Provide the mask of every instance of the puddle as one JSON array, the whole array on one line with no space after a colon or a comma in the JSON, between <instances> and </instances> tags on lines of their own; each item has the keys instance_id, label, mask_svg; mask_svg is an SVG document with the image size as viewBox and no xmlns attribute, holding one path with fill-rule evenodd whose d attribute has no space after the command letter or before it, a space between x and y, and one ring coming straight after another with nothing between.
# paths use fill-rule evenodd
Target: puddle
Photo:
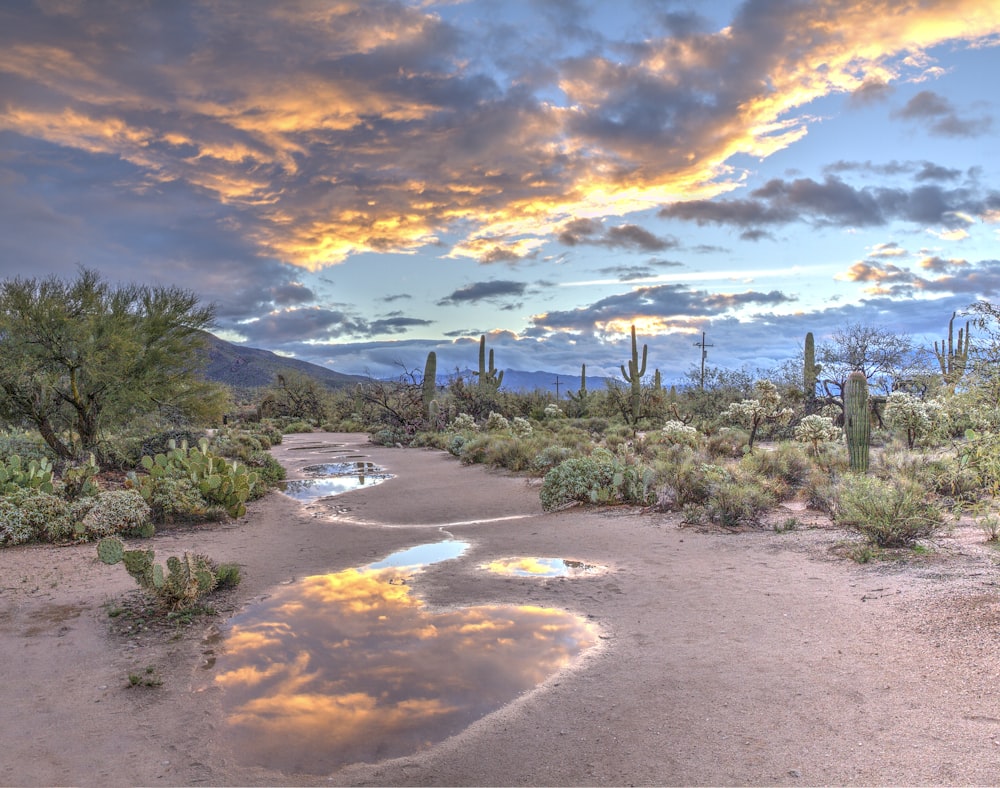
<instances>
[{"instance_id":1,"label":"puddle","mask_svg":"<svg viewBox=\"0 0 1000 788\"><path fill-rule=\"evenodd\" d=\"M514 557L501 559L481 564L477 567L493 573L506 576L525 577L574 577L600 575L607 572L608 568L604 566L588 564L578 560L555 558L525 557Z\"/></svg>"},{"instance_id":2,"label":"puddle","mask_svg":"<svg viewBox=\"0 0 1000 788\"><path fill-rule=\"evenodd\" d=\"M225 734L233 754L245 764L286 772L324 774L350 763L371 762L408 755L436 744L538 685L598 641L596 627L584 619L559 610L530 606L487 605L449 609L432 609L411 594L411 587L396 580L400 566L419 572L422 566L459 556L469 545L450 540L403 551L361 568L310 577L276 590L268 599L233 618L223 652L216 661L216 684L224 689Z\"/></svg>"},{"instance_id":3,"label":"puddle","mask_svg":"<svg viewBox=\"0 0 1000 788\"><path fill-rule=\"evenodd\" d=\"M393 477L381 467L371 462L353 461L351 462L335 462L312 465L304 467L302 472L313 478L282 482L277 486L281 491L298 501L307 502L378 484Z\"/></svg>"}]
</instances>

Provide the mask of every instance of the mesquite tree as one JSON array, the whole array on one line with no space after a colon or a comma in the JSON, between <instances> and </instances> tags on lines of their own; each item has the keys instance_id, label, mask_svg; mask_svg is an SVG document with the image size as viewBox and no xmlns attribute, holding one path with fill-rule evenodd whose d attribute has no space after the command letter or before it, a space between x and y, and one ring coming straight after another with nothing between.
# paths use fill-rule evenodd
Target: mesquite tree
<instances>
[{"instance_id":1,"label":"mesquite tree","mask_svg":"<svg viewBox=\"0 0 1000 788\"><path fill-rule=\"evenodd\" d=\"M203 331L212 324L213 307L201 306L195 293L176 288L106 284L95 271L82 268L74 282L57 278L4 280L0 285L0 416L33 424L57 456L66 459L95 450L99 455L102 431L127 422L132 416L169 408L175 412L191 412L218 396L217 389L203 382L196 373L205 360L196 353L204 341Z\"/></svg>"}]
</instances>

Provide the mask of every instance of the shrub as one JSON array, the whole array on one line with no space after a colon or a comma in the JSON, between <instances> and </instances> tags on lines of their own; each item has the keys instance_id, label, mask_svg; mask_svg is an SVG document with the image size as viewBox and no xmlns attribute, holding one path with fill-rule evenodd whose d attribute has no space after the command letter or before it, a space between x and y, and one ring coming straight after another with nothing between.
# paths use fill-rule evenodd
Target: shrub
<instances>
[{"instance_id":1,"label":"shrub","mask_svg":"<svg viewBox=\"0 0 1000 788\"><path fill-rule=\"evenodd\" d=\"M33 530L36 538L44 538L50 541L60 541L74 537L76 523L73 508L69 502L58 496L42 492L36 492L32 494L22 496L19 503L25 524Z\"/></svg>"},{"instance_id":2,"label":"shrub","mask_svg":"<svg viewBox=\"0 0 1000 788\"><path fill-rule=\"evenodd\" d=\"M532 466L533 470L544 473L568 459L576 454L576 450L569 447L554 445L548 445L536 454L532 462Z\"/></svg>"},{"instance_id":3,"label":"shrub","mask_svg":"<svg viewBox=\"0 0 1000 788\"><path fill-rule=\"evenodd\" d=\"M554 403L550 403L544 408L543 415L544 419L556 419L565 418L565 414L559 406Z\"/></svg>"},{"instance_id":4,"label":"shrub","mask_svg":"<svg viewBox=\"0 0 1000 788\"><path fill-rule=\"evenodd\" d=\"M36 532L30 523L26 522L20 505L8 497L0 497L0 545L7 546L22 544L36 538Z\"/></svg>"},{"instance_id":5,"label":"shrub","mask_svg":"<svg viewBox=\"0 0 1000 788\"><path fill-rule=\"evenodd\" d=\"M730 528L742 525L759 525L765 513L775 505L775 499L772 493L751 481L743 480L732 480L722 482L713 486L705 506L705 513L708 520L713 523Z\"/></svg>"},{"instance_id":6,"label":"shrub","mask_svg":"<svg viewBox=\"0 0 1000 788\"><path fill-rule=\"evenodd\" d=\"M286 477L286 470L276 458L266 451L258 451L251 454L246 460L247 466L253 468L258 474L258 481L264 482L255 486L251 493L251 499L261 496L266 493L266 487L272 486Z\"/></svg>"},{"instance_id":7,"label":"shrub","mask_svg":"<svg viewBox=\"0 0 1000 788\"><path fill-rule=\"evenodd\" d=\"M312 425L306 421L296 420L297 421L292 421L283 427L283 433L287 434L306 433L313 432L314 429Z\"/></svg>"},{"instance_id":8,"label":"shrub","mask_svg":"<svg viewBox=\"0 0 1000 788\"><path fill-rule=\"evenodd\" d=\"M689 506L702 506L707 502L713 486L730 477L729 473L723 467L700 462L696 456L692 455L673 462L662 463L657 466L658 478L662 485L658 503L660 507L682 510Z\"/></svg>"},{"instance_id":9,"label":"shrub","mask_svg":"<svg viewBox=\"0 0 1000 788\"><path fill-rule=\"evenodd\" d=\"M597 449L588 457L578 457L565 460L546 474L540 493L543 509L551 510L575 501L587 502L596 504L619 503L648 504L654 499L651 488L654 476L650 468L624 462L605 449Z\"/></svg>"},{"instance_id":10,"label":"shrub","mask_svg":"<svg viewBox=\"0 0 1000 788\"><path fill-rule=\"evenodd\" d=\"M137 490L128 489L107 491L100 493L82 519L82 535L86 538L107 536L141 530L151 519L151 509Z\"/></svg>"},{"instance_id":11,"label":"shrub","mask_svg":"<svg viewBox=\"0 0 1000 788\"><path fill-rule=\"evenodd\" d=\"M181 521L189 521L194 522L208 519L210 507L196 485L189 477L175 474L162 476L152 479L148 488L143 489L144 496L151 509L151 517L155 522L170 523Z\"/></svg>"},{"instance_id":12,"label":"shrub","mask_svg":"<svg viewBox=\"0 0 1000 788\"><path fill-rule=\"evenodd\" d=\"M770 450L758 451L752 454L748 454L742 458L740 465L750 473L779 481L789 489L799 488L808 480L812 466L808 458L800 448L792 444L783 443Z\"/></svg>"},{"instance_id":13,"label":"shrub","mask_svg":"<svg viewBox=\"0 0 1000 788\"><path fill-rule=\"evenodd\" d=\"M710 457L714 459L723 458L737 459L742 457L749 438L749 433L737 428L724 427L706 438L705 449Z\"/></svg>"},{"instance_id":14,"label":"shrub","mask_svg":"<svg viewBox=\"0 0 1000 788\"><path fill-rule=\"evenodd\" d=\"M448 428L452 431L461 432L474 432L478 430L477 424L474 418L470 415L466 413L460 413L451 423Z\"/></svg>"},{"instance_id":15,"label":"shrub","mask_svg":"<svg viewBox=\"0 0 1000 788\"><path fill-rule=\"evenodd\" d=\"M849 475L840 485L837 496L835 522L846 529L860 534L870 543L879 547L904 547L913 545L917 540L931 537L942 528L943 516L940 509L926 499L922 489L908 480L886 481L873 476Z\"/></svg>"}]
</instances>

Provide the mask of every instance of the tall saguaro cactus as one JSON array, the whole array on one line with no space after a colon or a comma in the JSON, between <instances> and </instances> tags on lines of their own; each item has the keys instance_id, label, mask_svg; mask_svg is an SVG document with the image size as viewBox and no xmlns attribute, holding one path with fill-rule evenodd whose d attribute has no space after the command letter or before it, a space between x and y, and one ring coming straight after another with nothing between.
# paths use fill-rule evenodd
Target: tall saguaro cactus
<instances>
[{"instance_id":1,"label":"tall saguaro cactus","mask_svg":"<svg viewBox=\"0 0 1000 788\"><path fill-rule=\"evenodd\" d=\"M844 410L844 427L849 455L849 466L851 470L860 473L867 473L869 464L869 451L871 424L869 406L868 384L865 375L859 371L854 371L849 374L843 390Z\"/></svg>"},{"instance_id":2,"label":"tall saguaro cactus","mask_svg":"<svg viewBox=\"0 0 1000 788\"><path fill-rule=\"evenodd\" d=\"M808 332L805 337L803 379L803 387L807 412L811 412L816 398L816 386L821 366L815 363L815 342L812 332Z\"/></svg>"},{"instance_id":3,"label":"tall saguaro cactus","mask_svg":"<svg viewBox=\"0 0 1000 788\"><path fill-rule=\"evenodd\" d=\"M479 353L479 359L478 384L481 391L497 391L502 383L504 372L496 369L494 365L494 353L493 349L489 349L488 362L488 366L486 359L486 337L484 333L481 337Z\"/></svg>"},{"instance_id":4,"label":"tall saguaro cactus","mask_svg":"<svg viewBox=\"0 0 1000 788\"><path fill-rule=\"evenodd\" d=\"M423 373L422 386L422 397L425 415L430 418L432 408L432 404L435 400L437 388L436 371L436 353L431 350L428 354Z\"/></svg>"},{"instance_id":5,"label":"tall saguaro cactus","mask_svg":"<svg viewBox=\"0 0 1000 788\"><path fill-rule=\"evenodd\" d=\"M953 324L957 313L954 313L949 321L947 340L942 340L940 350L937 341L934 342L934 350L946 385L953 388L961 378L966 369L970 344L969 322L967 321L964 329L959 328L956 347L953 334Z\"/></svg>"},{"instance_id":6,"label":"tall saguaro cactus","mask_svg":"<svg viewBox=\"0 0 1000 788\"><path fill-rule=\"evenodd\" d=\"M567 393L568 399L575 405L576 415L581 416L586 415L589 397L589 393L586 384L586 364L581 364L581 376L580 387L577 392L569 391Z\"/></svg>"},{"instance_id":7,"label":"tall saguaro cactus","mask_svg":"<svg viewBox=\"0 0 1000 788\"><path fill-rule=\"evenodd\" d=\"M646 371L648 345L643 345L640 366L635 326L631 326L631 353L632 357L628 362L628 371L623 363L621 367L622 376L631 386L630 407L632 424L635 425L639 420L641 412L641 380Z\"/></svg>"}]
</instances>

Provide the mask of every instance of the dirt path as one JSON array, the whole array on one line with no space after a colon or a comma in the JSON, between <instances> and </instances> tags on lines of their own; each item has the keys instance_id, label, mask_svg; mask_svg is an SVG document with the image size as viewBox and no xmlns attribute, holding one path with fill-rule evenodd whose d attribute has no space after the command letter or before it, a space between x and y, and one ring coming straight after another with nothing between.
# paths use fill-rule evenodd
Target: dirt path
<instances>
[{"instance_id":1,"label":"dirt path","mask_svg":"<svg viewBox=\"0 0 1000 788\"><path fill-rule=\"evenodd\" d=\"M317 460L305 446L326 441L367 457L398 475L393 480L305 507L277 493L253 505L241 522L199 530L176 530L154 538L158 559L190 549L244 566L244 583L223 605L236 609L293 579L364 565L397 550L440 539L439 524L472 546L461 558L432 565L420 577L415 590L433 608L500 602L551 606L588 617L601 628L601 643L572 666L460 734L423 752L383 763L354 765L323 776L278 773L244 766L226 746L220 689L212 681L219 645L203 621L174 634L148 630L126 637L108 634L109 614L135 586L122 569L99 564L93 546L16 548L0 551L0 664L6 666L0 692L0 785L70 785L311 784L320 785L1000 784L1000 697L995 690L1000 653L999 555L967 528L942 541L935 555L914 563L860 566L833 556L829 548L845 536L826 526L783 533L711 534L680 528L675 518L620 510L541 513L536 488L524 480L460 464L441 452L368 447L362 435L291 435L275 453L294 470ZM496 576L475 568L486 560L516 555L572 558L611 568L601 576L542 580ZM130 674L162 685L128 687Z\"/></svg>"}]
</instances>

